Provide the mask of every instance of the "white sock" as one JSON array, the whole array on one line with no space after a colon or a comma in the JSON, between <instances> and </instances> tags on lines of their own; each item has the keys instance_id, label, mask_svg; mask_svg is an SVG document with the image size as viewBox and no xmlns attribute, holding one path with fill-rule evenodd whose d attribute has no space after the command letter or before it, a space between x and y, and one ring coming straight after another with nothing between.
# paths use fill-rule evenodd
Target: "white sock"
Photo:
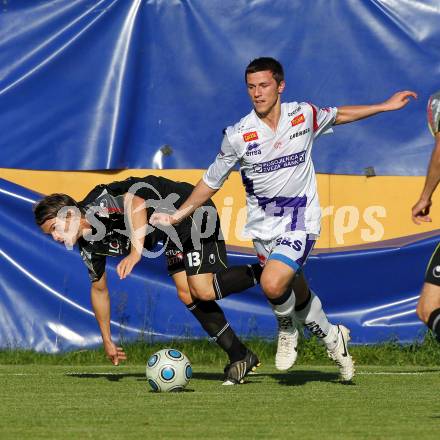
<instances>
[{"instance_id":1,"label":"white sock","mask_svg":"<svg viewBox=\"0 0 440 440\"><path fill-rule=\"evenodd\" d=\"M295 295L293 290L291 290L291 294L286 301L282 304L276 304L270 303L271 306L276 317L282 317L287 316L293 314L294 309L295 305Z\"/></svg>"},{"instance_id":2,"label":"white sock","mask_svg":"<svg viewBox=\"0 0 440 440\"><path fill-rule=\"evenodd\" d=\"M318 296L311 291L311 296L308 303L300 310L295 310L296 319L313 334L317 337L323 340L327 348L331 349L335 347L337 340L337 333L338 331L337 326L333 325L329 322L325 313L322 307L322 304Z\"/></svg>"}]
</instances>

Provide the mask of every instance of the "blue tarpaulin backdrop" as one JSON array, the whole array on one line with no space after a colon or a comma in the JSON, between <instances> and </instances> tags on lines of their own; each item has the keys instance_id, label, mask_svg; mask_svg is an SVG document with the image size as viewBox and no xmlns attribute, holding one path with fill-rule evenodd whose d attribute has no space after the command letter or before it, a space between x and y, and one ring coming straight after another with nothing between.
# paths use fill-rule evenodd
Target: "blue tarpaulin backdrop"
<instances>
[{"instance_id":1,"label":"blue tarpaulin backdrop","mask_svg":"<svg viewBox=\"0 0 440 440\"><path fill-rule=\"evenodd\" d=\"M287 85L284 100L310 101L323 106L378 102L399 89L415 89L420 98L401 111L336 128L334 136L326 136L315 145L314 159L318 172L363 174L365 166L373 166L377 174L402 175L424 174L433 143L426 127L425 107L428 96L439 88L440 58L440 9L437 1L357 0L328 1L276 0L168 1L152 0L2 0L0 8L0 167L65 170L140 168L206 168L217 154L223 130L250 110L243 79L244 68L253 57L274 56L285 65ZM33 223L31 206L36 194L5 181L0 181L0 347L19 346L51 351L93 345L101 340L90 306L88 277L77 252L69 252L41 234ZM424 328L413 313L423 278L424 266L439 237L431 237L404 245L396 244L380 249L313 255L305 269L313 288L318 292L332 320L349 325L355 342L374 342L395 337L402 341L412 341ZM145 261L130 278L120 283L114 273L115 262L109 266L109 281L112 288L113 332L123 334L127 339L204 335L196 322L176 298L175 289L165 273L163 258ZM259 288L221 302L232 324L241 335L272 337L276 332L274 319ZM230 264L240 264L255 257L231 253Z\"/></svg>"},{"instance_id":2,"label":"blue tarpaulin backdrop","mask_svg":"<svg viewBox=\"0 0 440 440\"><path fill-rule=\"evenodd\" d=\"M244 66L256 56L275 56L285 65L287 85L284 100L307 100L323 106L379 102L400 89L413 89L419 93L419 100L401 111L337 128L334 136L327 136L317 143L314 158L317 171L328 173L364 174L364 167L373 166L377 174L400 175L424 174L433 142L426 127L425 107L428 96L439 88L440 60L440 10L438 0L316 0L312 1L294 0L181 0L2 0L0 8L0 167L74 170L136 168L206 168L218 153L223 127L236 121L250 110L243 79Z\"/></svg>"},{"instance_id":3,"label":"blue tarpaulin backdrop","mask_svg":"<svg viewBox=\"0 0 440 440\"><path fill-rule=\"evenodd\" d=\"M17 346L48 351L56 351L93 345L100 342L100 334L91 309L89 294L90 286L87 271L77 251L67 251L61 244L42 234L34 223L31 207L37 196L30 191L0 179L0 268L0 347ZM396 338L403 342L412 342L424 332L424 327L417 318L414 311L418 293L423 282L424 266L440 237L436 236L405 245L392 245L387 248L358 251L316 254L311 256L306 267L306 274L312 287L319 295L332 321L346 324L352 331L353 342L370 343ZM142 337L148 340L205 335L203 330L177 298L173 283L166 273L165 261L162 257L155 259L144 259L126 280L120 281L114 271L118 258L109 258L108 275L112 304L112 332L116 338L121 334L127 341ZM220 302L234 329L243 336L273 337L277 331L272 311L258 287L228 298ZM233 252L229 252L229 264L256 263L256 257Z\"/></svg>"}]
</instances>

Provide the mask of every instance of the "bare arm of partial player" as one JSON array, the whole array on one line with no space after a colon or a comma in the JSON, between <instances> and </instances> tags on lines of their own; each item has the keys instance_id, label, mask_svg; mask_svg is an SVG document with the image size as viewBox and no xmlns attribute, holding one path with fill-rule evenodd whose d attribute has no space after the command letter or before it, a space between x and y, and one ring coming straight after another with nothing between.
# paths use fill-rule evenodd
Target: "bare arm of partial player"
<instances>
[{"instance_id":1,"label":"bare arm of partial player","mask_svg":"<svg viewBox=\"0 0 440 440\"><path fill-rule=\"evenodd\" d=\"M215 160L208 169L203 178L197 184L190 195L180 207L178 211L172 215L161 213L155 213L151 216L150 223L152 224L173 225L178 223L193 213L198 208L204 204L207 200L213 197L223 184L239 159L226 134L222 143L220 155L219 153Z\"/></svg>"},{"instance_id":2,"label":"bare arm of partial player","mask_svg":"<svg viewBox=\"0 0 440 440\"><path fill-rule=\"evenodd\" d=\"M348 106L344 106L338 107L337 118L336 116L335 125L353 122L362 119L375 115L382 112L397 110L401 109L409 103L411 97L417 99L417 93L410 91L401 91L396 93L387 100L381 103L370 105Z\"/></svg>"},{"instance_id":3,"label":"bare arm of partial player","mask_svg":"<svg viewBox=\"0 0 440 440\"><path fill-rule=\"evenodd\" d=\"M177 212L172 216L176 221L171 223L176 223L187 217L192 214L195 210L201 206L215 194L219 189L214 189L210 187L201 179L194 188L191 194L181 206Z\"/></svg>"},{"instance_id":4,"label":"bare arm of partial player","mask_svg":"<svg viewBox=\"0 0 440 440\"><path fill-rule=\"evenodd\" d=\"M412 209L412 219L415 224L420 224L420 221L425 222L431 222L432 220L429 214L432 203L431 198L440 181L440 133L437 133L435 137L435 146L432 153L423 190L419 199Z\"/></svg>"},{"instance_id":5,"label":"bare arm of partial player","mask_svg":"<svg viewBox=\"0 0 440 440\"><path fill-rule=\"evenodd\" d=\"M129 225L125 226L129 228L130 232L131 247L130 254L120 261L116 269L120 279L126 278L131 272L133 268L140 260L142 256L142 251L147 228L147 210L145 205L145 201L143 198L127 193L125 197L125 208L128 213L129 211Z\"/></svg>"},{"instance_id":6,"label":"bare arm of partial player","mask_svg":"<svg viewBox=\"0 0 440 440\"><path fill-rule=\"evenodd\" d=\"M106 274L105 271L100 280L92 283L91 290L91 300L96 319L100 329L104 348L107 356L114 365L119 365L119 360L126 360L126 355L122 348L115 345L112 341L110 327L110 301L106 278Z\"/></svg>"},{"instance_id":7,"label":"bare arm of partial player","mask_svg":"<svg viewBox=\"0 0 440 440\"><path fill-rule=\"evenodd\" d=\"M155 213L151 216L150 223L154 225L160 224L165 226L177 224L192 214L195 210L201 206L217 192L219 188L214 189L209 186L201 179L194 188L191 194L175 213L171 215L164 213Z\"/></svg>"}]
</instances>

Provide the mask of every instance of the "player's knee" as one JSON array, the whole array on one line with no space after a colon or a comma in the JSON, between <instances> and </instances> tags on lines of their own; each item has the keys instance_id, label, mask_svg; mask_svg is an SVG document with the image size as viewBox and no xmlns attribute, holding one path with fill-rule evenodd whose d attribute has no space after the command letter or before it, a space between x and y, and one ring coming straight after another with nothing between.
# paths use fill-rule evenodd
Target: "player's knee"
<instances>
[{"instance_id":1,"label":"player's knee","mask_svg":"<svg viewBox=\"0 0 440 440\"><path fill-rule=\"evenodd\" d=\"M276 298L284 293L286 288L282 282L276 277L272 275L267 275L263 272L260 283L262 288L264 292L268 298Z\"/></svg>"},{"instance_id":2,"label":"player's knee","mask_svg":"<svg viewBox=\"0 0 440 440\"><path fill-rule=\"evenodd\" d=\"M213 289L211 286L207 286L202 288L198 287L191 287L191 293L192 297L198 299L202 301L206 301L215 300L215 294Z\"/></svg>"}]
</instances>

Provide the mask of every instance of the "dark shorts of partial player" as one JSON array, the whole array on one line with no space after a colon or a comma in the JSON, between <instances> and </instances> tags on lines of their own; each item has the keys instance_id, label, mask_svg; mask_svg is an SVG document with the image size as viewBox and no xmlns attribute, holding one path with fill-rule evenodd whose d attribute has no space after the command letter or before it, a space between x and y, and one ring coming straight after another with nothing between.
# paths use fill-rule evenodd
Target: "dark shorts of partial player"
<instances>
[{"instance_id":1,"label":"dark shorts of partial player","mask_svg":"<svg viewBox=\"0 0 440 440\"><path fill-rule=\"evenodd\" d=\"M425 282L439 286L440 286L440 243L439 243L433 253L429 262L425 275Z\"/></svg>"},{"instance_id":2,"label":"dark shorts of partial player","mask_svg":"<svg viewBox=\"0 0 440 440\"><path fill-rule=\"evenodd\" d=\"M215 240L211 239L201 239L200 247L196 250L190 241L191 245L184 246L183 251L177 248L174 244L168 245L165 253L169 276L185 270L187 276L209 273L215 273L227 267L227 256L225 242L222 240Z\"/></svg>"}]
</instances>

